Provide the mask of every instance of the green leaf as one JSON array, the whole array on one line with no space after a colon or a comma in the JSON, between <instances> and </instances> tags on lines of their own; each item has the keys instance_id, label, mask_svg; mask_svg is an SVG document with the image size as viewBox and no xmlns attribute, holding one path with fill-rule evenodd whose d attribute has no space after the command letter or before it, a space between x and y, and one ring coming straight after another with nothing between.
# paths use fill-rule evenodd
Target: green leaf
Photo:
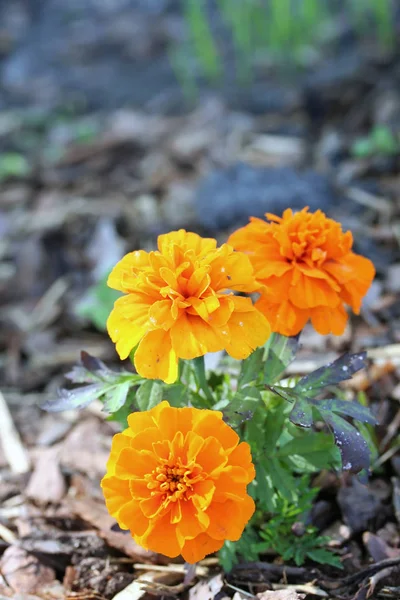
<instances>
[{"instance_id":1,"label":"green leaf","mask_svg":"<svg viewBox=\"0 0 400 600\"><path fill-rule=\"evenodd\" d=\"M121 295L121 293L108 287L107 282L108 278L108 274L100 280L100 281L89 288L84 296L77 305L75 311L77 315L90 321L99 331L106 331L106 323L115 302Z\"/></svg>"},{"instance_id":2,"label":"green leaf","mask_svg":"<svg viewBox=\"0 0 400 600\"><path fill-rule=\"evenodd\" d=\"M225 541L225 542L218 554L219 561L223 569L228 574L237 563L238 561L235 542Z\"/></svg>"},{"instance_id":3,"label":"green leaf","mask_svg":"<svg viewBox=\"0 0 400 600\"><path fill-rule=\"evenodd\" d=\"M296 500L297 496L297 485L296 480L288 470L282 464L278 458L272 457L264 461L263 465L269 474L271 479L272 484L276 490L278 490L282 497L292 502Z\"/></svg>"},{"instance_id":4,"label":"green leaf","mask_svg":"<svg viewBox=\"0 0 400 600\"><path fill-rule=\"evenodd\" d=\"M156 381L152 380L146 380L138 389L136 395L136 402L140 410L143 411L149 410L157 405L162 401L163 397L163 385Z\"/></svg>"},{"instance_id":5,"label":"green leaf","mask_svg":"<svg viewBox=\"0 0 400 600\"><path fill-rule=\"evenodd\" d=\"M297 352L299 341L299 336L289 337L283 336L279 334L272 334L269 339L265 348L264 361L264 382L269 385L272 385L279 377L293 360Z\"/></svg>"},{"instance_id":6,"label":"green leaf","mask_svg":"<svg viewBox=\"0 0 400 600\"><path fill-rule=\"evenodd\" d=\"M272 480L267 468L265 468L263 464L259 463L256 466L256 476L255 480L256 484L256 497L259 502L259 507L265 511L273 513L276 509L277 505L276 500L276 491L273 485Z\"/></svg>"},{"instance_id":7,"label":"green leaf","mask_svg":"<svg viewBox=\"0 0 400 600\"><path fill-rule=\"evenodd\" d=\"M323 410L319 410L321 417L333 432L336 444L339 448L342 457L343 469L356 473L364 469L368 469L370 464L370 451L367 443L358 430L346 420L333 412Z\"/></svg>"},{"instance_id":8,"label":"green leaf","mask_svg":"<svg viewBox=\"0 0 400 600\"><path fill-rule=\"evenodd\" d=\"M301 396L306 396L309 398L316 396L323 388L332 385L336 385L343 381L350 379L354 373L366 366L366 351L361 353L353 354L346 353L333 362L318 369L299 380L293 390L293 394L297 394Z\"/></svg>"},{"instance_id":9,"label":"green leaf","mask_svg":"<svg viewBox=\"0 0 400 600\"><path fill-rule=\"evenodd\" d=\"M188 392L186 386L181 383L175 383L177 384L164 385L162 395L162 400L167 400L172 407L177 407L187 406L187 402Z\"/></svg>"},{"instance_id":10,"label":"green leaf","mask_svg":"<svg viewBox=\"0 0 400 600\"><path fill-rule=\"evenodd\" d=\"M291 422L298 426L308 428L312 427L313 421L312 407L309 403L307 399L300 396L297 399L290 413L289 417Z\"/></svg>"},{"instance_id":11,"label":"green leaf","mask_svg":"<svg viewBox=\"0 0 400 600\"><path fill-rule=\"evenodd\" d=\"M277 454L278 458L285 459L286 464L296 471L303 473L314 473L319 470L333 468L339 469L341 465L340 453L336 446L332 435L325 434L321 432L313 432L309 431L304 433L302 437L293 439L278 449Z\"/></svg>"},{"instance_id":12,"label":"green leaf","mask_svg":"<svg viewBox=\"0 0 400 600\"><path fill-rule=\"evenodd\" d=\"M285 406L280 398L272 397L269 402L266 409L266 415L263 427L263 431L264 439L261 447L263 454L270 455L276 451L276 444L283 431L287 417Z\"/></svg>"},{"instance_id":13,"label":"green leaf","mask_svg":"<svg viewBox=\"0 0 400 600\"><path fill-rule=\"evenodd\" d=\"M99 398L104 392L104 383L95 383L69 390L65 389L59 389L57 398L47 401L41 405L41 408L49 412L56 412L77 409L82 409L88 406L93 401Z\"/></svg>"},{"instance_id":14,"label":"green leaf","mask_svg":"<svg viewBox=\"0 0 400 600\"><path fill-rule=\"evenodd\" d=\"M241 364L241 368L238 380L237 388L239 390L246 385L257 380L262 372L263 364L264 348L258 348L246 359L242 360Z\"/></svg>"},{"instance_id":15,"label":"green leaf","mask_svg":"<svg viewBox=\"0 0 400 600\"><path fill-rule=\"evenodd\" d=\"M104 394L104 410L111 413L117 412L126 402L128 393L132 385L131 381L128 380L113 387L113 389L108 391Z\"/></svg>"},{"instance_id":16,"label":"green leaf","mask_svg":"<svg viewBox=\"0 0 400 600\"><path fill-rule=\"evenodd\" d=\"M307 551L307 556L316 562L322 564L326 564L339 569L343 569L343 566L340 561L340 558L336 555L330 550L322 548L318 548Z\"/></svg>"},{"instance_id":17,"label":"green leaf","mask_svg":"<svg viewBox=\"0 0 400 600\"><path fill-rule=\"evenodd\" d=\"M236 392L232 399L223 411L225 417L231 426L237 426L246 421L251 419L257 409L262 403L260 391L256 387L246 386L240 391Z\"/></svg>"},{"instance_id":18,"label":"green leaf","mask_svg":"<svg viewBox=\"0 0 400 600\"><path fill-rule=\"evenodd\" d=\"M80 363L74 366L70 372L65 377L74 383L88 383L71 389L60 389L57 398L43 404L41 408L47 411L61 411L75 409L81 409L87 406L94 400L101 399L105 402L105 410L112 412L120 409L126 400L127 394L130 388L138 384L142 379L139 375L123 370L118 372L110 369L100 360L82 350Z\"/></svg>"},{"instance_id":19,"label":"green leaf","mask_svg":"<svg viewBox=\"0 0 400 600\"><path fill-rule=\"evenodd\" d=\"M27 176L31 172L31 168L27 160L23 155L13 152L9 152L0 155L0 180L7 179L11 177L23 177Z\"/></svg>"},{"instance_id":20,"label":"green leaf","mask_svg":"<svg viewBox=\"0 0 400 600\"><path fill-rule=\"evenodd\" d=\"M357 140L353 143L351 147L351 151L354 156L358 158L365 158L371 156L374 152L374 145L372 140L368 137L362 137Z\"/></svg>"},{"instance_id":21,"label":"green leaf","mask_svg":"<svg viewBox=\"0 0 400 600\"><path fill-rule=\"evenodd\" d=\"M377 421L370 411L368 407L362 405L358 402L354 401L347 401L335 398L329 399L315 401L314 405L321 413L321 410L330 412L334 412L351 417L361 422L376 425Z\"/></svg>"}]
</instances>

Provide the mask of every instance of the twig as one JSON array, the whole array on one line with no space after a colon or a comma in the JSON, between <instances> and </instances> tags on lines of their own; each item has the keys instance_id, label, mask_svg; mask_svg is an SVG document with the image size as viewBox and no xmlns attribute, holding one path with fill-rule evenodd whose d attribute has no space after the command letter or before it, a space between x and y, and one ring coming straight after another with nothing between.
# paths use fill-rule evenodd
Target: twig
<instances>
[{"instance_id":1,"label":"twig","mask_svg":"<svg viewBox=\"0 0 400 600\"><path fill-rule=\"evenodd\" d=\"M24 473L30 471L30 461L27 453L22 443L18 432L15 427L7 404L1 391L0 392L0 439L6 459L13 473Z\"/></svg>"},{"instance_id":2,"label":"twig","mask_svg":"<svg viewBox=\"0 0 400 600\"><path fill-rule=\"evenodd\" d=\"M368 577L372 576L384 569L400 565L400 557L385 559L362 569L358 572L343 579L338 582L337 580L326 580L319 583L322 588L336 591L347 587L356 585Z\"/></svg>"}]
</instances>

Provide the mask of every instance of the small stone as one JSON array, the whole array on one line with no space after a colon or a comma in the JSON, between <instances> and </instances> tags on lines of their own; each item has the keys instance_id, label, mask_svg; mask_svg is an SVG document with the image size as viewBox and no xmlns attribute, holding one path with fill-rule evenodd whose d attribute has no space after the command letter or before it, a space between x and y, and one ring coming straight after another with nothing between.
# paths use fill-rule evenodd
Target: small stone
<instances>
[{"instance_id":1,"label":"small stone","mask_svg":"<svg viewBox=\"0 0 400 600\"><path fill-rule=\"evenodd\" d=\"M156 230L159 228L161 220L160 207L158 201L153 195L143 194L136 198L130 205L126 207L125 211L132 224L132 229L141 232L151 232Z\"/></svg>"},{"instance_id":2,"label":"small stone","mask_svg":"<svg viewBox=\"0 0 400 600\"><path fill-rule=\"evenodd\" d=\"M161 204L162 215L166 225L171 228L190 227L195 221L195 212L193 202L194 193L193 186L185 182L174 182L169 188L168 194Z\"/></svg>"},{"instance_id":3,"label":"small stone","mask_svg":"<svg viewBox=\"0 0 400 600\"><path fill-rule=\"evenodd\" d=\"M400 262L392 265L387 268L387 273L386 286L389 292L397 293L400 292Z\"/></svg>"},{"instance_id":4,"label":"small stone","mask_svg":"<svg viewBox=\"0 0 400 600\"><path fill-rule=\"evenodd\" d=\"M215 130L199 128L192 130L188 129L175 137L171 144L170 150L173 157L180 161L190 163L196 160L208 147L212 146L215 139Z\"/></svg>"}]
</instances>

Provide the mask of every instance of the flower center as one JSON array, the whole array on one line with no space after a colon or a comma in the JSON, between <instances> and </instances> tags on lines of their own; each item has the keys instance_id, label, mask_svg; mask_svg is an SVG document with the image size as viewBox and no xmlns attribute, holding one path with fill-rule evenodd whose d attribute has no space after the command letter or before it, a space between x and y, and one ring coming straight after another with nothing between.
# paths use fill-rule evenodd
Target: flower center
<instances>
[{"instance_id":1,"label":"flower center","mask_svg":"<svg viewBox=\"0 0 400 600\"><path fill-rule=\"evenodd\" d=\"M201 468L195 464L191 467L182 465L179 458L176 465L163 464L157 467L150 474L144 475L147 482L147 487L151 492L151 496L162 495L161 502L175 502L179 500L187 500L189 495L193 488L193 485L202 479Z\"/></svg>"}]
</instances>

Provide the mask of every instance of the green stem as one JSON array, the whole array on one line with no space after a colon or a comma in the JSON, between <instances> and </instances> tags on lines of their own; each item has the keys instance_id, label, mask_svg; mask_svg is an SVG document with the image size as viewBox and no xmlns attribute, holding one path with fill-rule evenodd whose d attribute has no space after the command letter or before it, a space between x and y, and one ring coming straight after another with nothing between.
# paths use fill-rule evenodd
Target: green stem
<instances>
[{"instance_id":1,"label":"green stem","mask_svg":"<svg viewBox=\"0 0 400 600\"><path fill-rule=\"evenodd\" d=\"M213 395L208 385L205 370L204 355L196 358L191 361L196 380L198 387L204 394L211 407L213 405L215 400Z\"/></svg>"}]
</instances>

